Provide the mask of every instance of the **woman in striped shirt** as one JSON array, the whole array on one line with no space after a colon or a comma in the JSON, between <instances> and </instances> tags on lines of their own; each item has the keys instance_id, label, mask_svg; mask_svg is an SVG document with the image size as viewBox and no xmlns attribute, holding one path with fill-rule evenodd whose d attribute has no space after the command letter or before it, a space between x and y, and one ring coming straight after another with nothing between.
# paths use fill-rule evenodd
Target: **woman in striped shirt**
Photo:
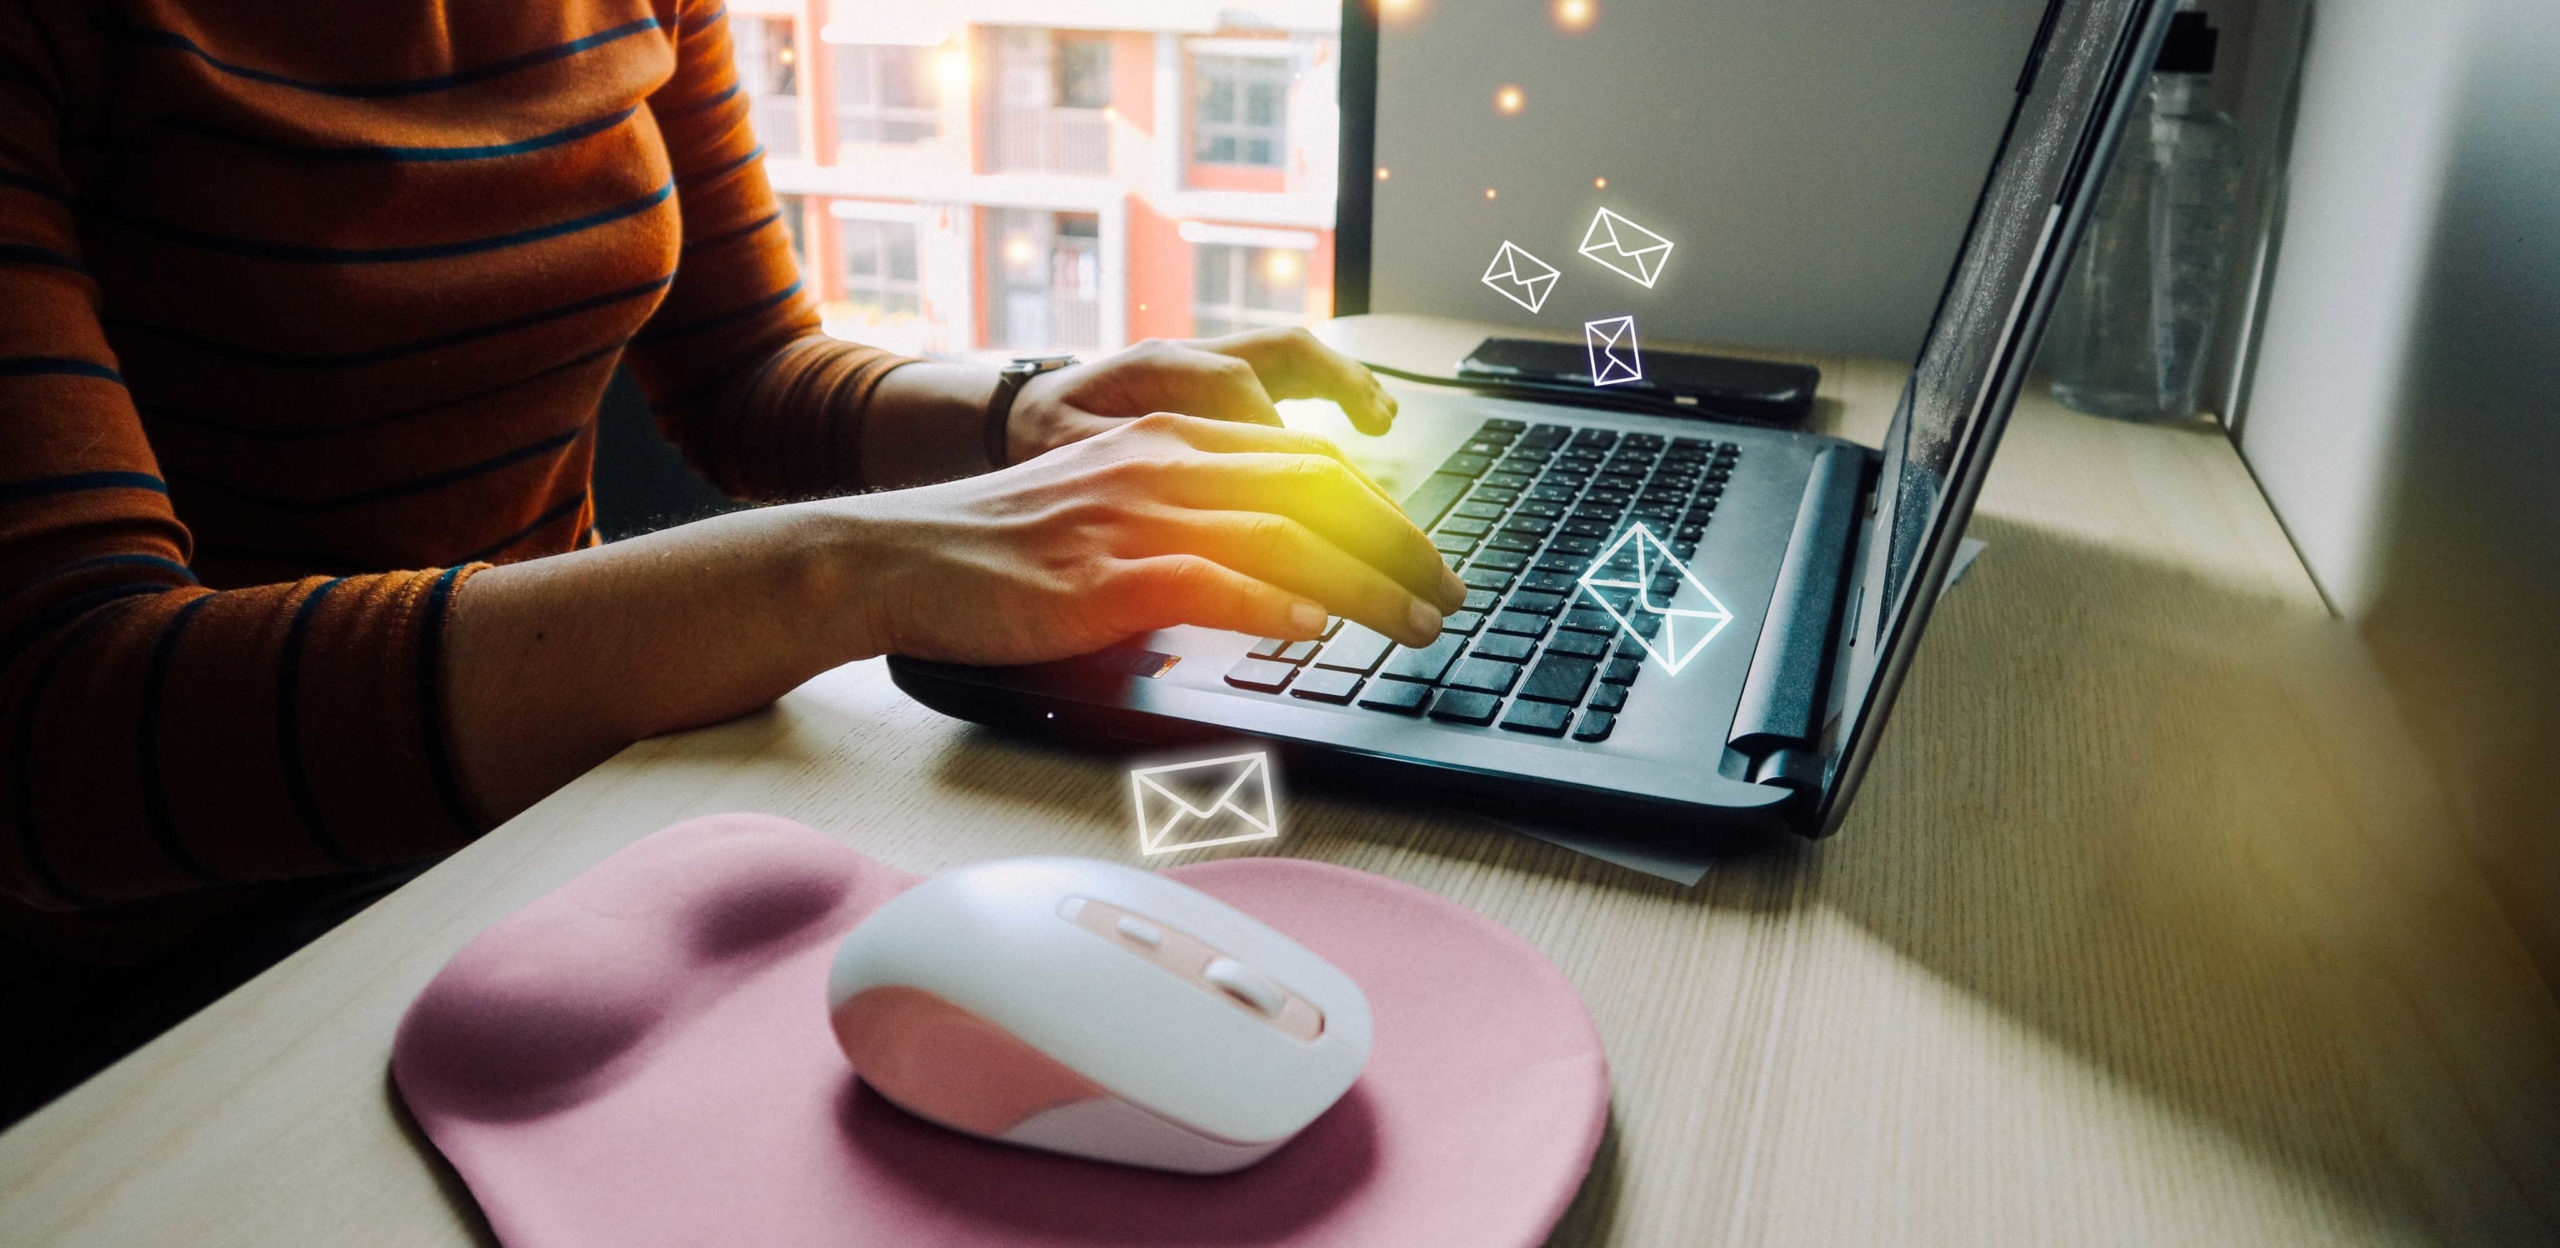
<instances>
[{"instance_id":1,"label":"woman in striped shirt","mask_svg":"<svg viewBox=\"0 0 2560 1248\"><path fill-rule=\"evenodd\" d=\"M827 667L882 652L997 664L1064 656L1179 621L1289 638L1314 636L1328 611L1422 642L1464 593L1419 532L1326 442L1277 428L1273 399L1327 396L1375 433L1395 407L1362 368L1295 332L1142 347L1028 381L995 439L1015 466L989 473L991 370L903 359L820 336L748 128L719 0L15 0L0 9L0 830L0 915L18 932L90 942L275 881L416 860L453 848L636 738L745 713ZM599 547L590 526L590 463L598 398L616 363L627 363L690 461L737 496L791 501Z\"/></svg>"}]
</instances>

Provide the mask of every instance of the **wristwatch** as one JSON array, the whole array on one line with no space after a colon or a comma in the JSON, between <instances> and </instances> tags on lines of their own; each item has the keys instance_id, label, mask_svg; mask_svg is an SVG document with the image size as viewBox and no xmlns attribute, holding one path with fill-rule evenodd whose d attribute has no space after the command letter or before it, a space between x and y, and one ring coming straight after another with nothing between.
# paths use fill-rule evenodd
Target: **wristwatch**
<instances>
[{"instance_id":1,"label":"wristwatch","mask_svg":"<svg viewBox=\"0 0 2560 1248\"><path fill-rule=\"evenodd\" d=\"M996 387L988 405L984 426L985 448L991 467L999 469L1009 466L1009 418L1018 392L1032 377L1071 366L1077 361L1072 354L1016 357L1001 368Z\"/></svg>"}]
</instances>

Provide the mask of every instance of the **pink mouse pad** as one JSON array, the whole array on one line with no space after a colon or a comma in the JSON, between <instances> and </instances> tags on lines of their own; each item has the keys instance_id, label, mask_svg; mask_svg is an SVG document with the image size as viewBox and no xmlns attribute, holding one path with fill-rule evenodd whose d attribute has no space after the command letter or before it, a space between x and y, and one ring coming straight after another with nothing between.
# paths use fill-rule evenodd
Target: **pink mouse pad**
<instances>
[{"instance_id":1,"label":"pink mouse pad","mask_svg":"<svg viewBox=\"0 0 2560 1248\"><path fill-rule=\"evenodd\" d=\"M1607 1115L1606 1069L1595 1028L1568 982L1537 951L1487 919L1410 885L1342 867L1274 857L1202 862L1165 873L1264 921L1340 967L1365 990L1376 1020L1372 1058L1346 1097L1268 1159L1232 1175L1201 1177L1146 1171L981 1141L912 1118L860 1084L828 1028L824 982L839 939L875 907L917 881L793 822L759 815L716 815L646 837L487 930L449 961L403 1018L390 1063L399 1095L470 1188L501 1241L516 1248L729 1244L830 1246L1295 1245L1490 1248L1541 1243L1570 1202L1593 1158Z\"/></svg>"}]
</instances>

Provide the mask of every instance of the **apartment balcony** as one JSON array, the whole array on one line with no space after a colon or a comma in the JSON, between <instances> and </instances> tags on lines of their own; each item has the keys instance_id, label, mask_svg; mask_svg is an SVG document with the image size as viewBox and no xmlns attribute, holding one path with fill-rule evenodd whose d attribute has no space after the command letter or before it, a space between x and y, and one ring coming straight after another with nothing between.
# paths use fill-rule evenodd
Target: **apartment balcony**
<instances>
[{"instance_id":1,"label":"apartment balcony","mask_svg":"<svg viewBox=\"0 0 2560 1248\"><path fill-rule=\"evenodd\" d=\"M1107 110L1032 106L1008 106L991 111L987 148L988 172L1105 175L1111 173L1111 123Z\"/></svg>"}]
</instances>

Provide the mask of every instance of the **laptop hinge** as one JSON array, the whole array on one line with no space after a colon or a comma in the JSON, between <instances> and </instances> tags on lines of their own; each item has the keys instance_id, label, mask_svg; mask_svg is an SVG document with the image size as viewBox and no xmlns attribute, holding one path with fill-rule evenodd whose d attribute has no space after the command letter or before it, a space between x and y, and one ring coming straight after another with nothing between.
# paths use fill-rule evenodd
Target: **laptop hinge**
<instances>
[{"instance_id":1,"label":"laptop hinge","mask_svg":"<svg viewBox=\"0 0 2560 1248\"><path fill-rule=\"evenodd\" d=\"M1871 453L1850 444L1827 446L1815 459L1740 699L1727 746L1754 758L1754 780L1803 787L1818 785L1822 767L1816 744L1824 679L1829 669L1845 594L1851 544Z\"/></svg>"}]
</instances>

